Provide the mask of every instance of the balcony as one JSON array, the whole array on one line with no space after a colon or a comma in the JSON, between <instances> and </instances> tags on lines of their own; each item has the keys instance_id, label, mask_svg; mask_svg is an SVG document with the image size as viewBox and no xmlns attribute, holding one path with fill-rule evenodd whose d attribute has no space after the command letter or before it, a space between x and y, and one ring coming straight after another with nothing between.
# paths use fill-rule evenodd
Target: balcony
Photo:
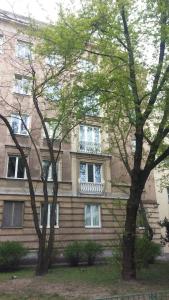
<instances>
[{"instance_id":1,"label":"balcony","mask_svg":"<svg viewBox=\"0 0 169 300\"><path fill-rule=\"evenodd\" d=\"M79 151L82 153L86 153L99 154L101 153L101 144L99 143L90 142L84 141L80 141L79 147Z\"/></svg>"},{"instance_id":2,"label":"balcony","mask_svg":"<svg viewBox=\"0 0 169 300\"><path fill-rule=\"evenodd\" d=\"M104 183L100 183L86 182L80 182L80 192L84 194L103 194L104 190Z\"/></svg>"}]
</instances>

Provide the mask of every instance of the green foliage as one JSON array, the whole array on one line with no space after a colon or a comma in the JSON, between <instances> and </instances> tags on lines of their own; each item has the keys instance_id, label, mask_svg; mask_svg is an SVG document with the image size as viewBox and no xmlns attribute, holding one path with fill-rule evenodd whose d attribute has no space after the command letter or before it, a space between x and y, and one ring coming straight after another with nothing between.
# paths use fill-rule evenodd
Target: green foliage
<instances>
[{"instance_id":1,"label":"green foliage","mask_svg":"<svg viewBox=\"0 0 169 300\"><path fill-rule=\"evenodd\" d=\"M161 253L161 245L149 240L146 236L142 236L144 237L137 237L136 240L136 262L137 268L147 267L150 263L154 263L155 258Z\"/></svg>"},{"instance_id":2,"label":"green foliage","mask_svg":"<svg viewBox=\"0 0 169 300\"><path fill-rule=\"evenodd\" d=\"M103 248L101 244L97 243L94 241L88 241L84 244L83 248L84 254L84 256L87 261L88 265L93 265L97 256L98 255L102 253L103 252Z\"/></svg>"},{"instance_id":3,"label":"green foliage","mask_svg":"<svg viewBox=\"0 0 169 300\"><path fill-rule=\"evenodd\" d=\"M1 242L0 245L0 271L10 271L18 269L22 257L26 255L27 251L21 243L13 241L7 241L5 242Z\"/></svg>"},{"instance_id":4,"label":"green foliage","mask_svg":"<svg viewBox=\"0 0 169 300\"><path fill-rule=\"evenodd\" d=\"M167 243L169 243L169 221L165 216L164 220L159 223L159 224L163 229L164 227L166 231L165 236L162 236L161 239L162 244L165 245Z\"/></svg>"},{"instance_id":5,"label":"green foliage","mask_svg":"<svg viewBox=\"0 0 169 300\"><path fill-rule=\"evenodd\" d=\"M97 256L103 252L103 248L102 245L93 241L89 241L85 242L73 241L75 242L70 243L65 249L64 255L66 259L71 266L76 266L78 265L80 261L87 261L88 265L93 265Z\"/></svg>"},{"instance_id":6,"label":"green foliage","mask_svg":"<svg viewBox=\"0 0 169 300\"><path fill-rule=\"evenodd\" d=\"M83 256L83 244L81 242L75 241L71 243L66 246L65 250L64 255L66 259L71 266L77 266L82 258Z\"/></svg>"},{"instance_id":7,"label":"green foliage","mask_svg":"<svg viewBox=\"0 0 169 300\"><path fill-rule=\"evenodd\" d=\"M135 248L135 257L136 265L137 269L142 269L140 268L148 267L149 264L154 263L155 258L161 253L161 245L154 242L150 240L145 236L141 237L137 237L136 239ZM120 245L113 248L113 262L121 267L122 263L122 246Z\"/></svg>"}]
</instances>

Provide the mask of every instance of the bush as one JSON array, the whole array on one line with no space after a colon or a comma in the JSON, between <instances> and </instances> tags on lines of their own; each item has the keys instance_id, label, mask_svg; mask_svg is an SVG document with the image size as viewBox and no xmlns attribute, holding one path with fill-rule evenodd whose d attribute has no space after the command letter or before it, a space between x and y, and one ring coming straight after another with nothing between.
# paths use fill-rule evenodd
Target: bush
<instances>
[{"instance_id":1,"label":"bush","mask_svg":"<svg viewBox=\"0 0 169 300\"><path fill-rule=\"evenodd\" d=\"M145 236L141 237L137 237L135 246L136 248L135 252L136 262L136 268L139 269L144 267L148 267L149 264L154 262L155 258L161 253L161 245L154 242L150 240ZM122 246L120 243L120 245L115 247L113 250L113 262L121 266L122 264Z\"/></svg>"},{"instance_id":2,"label":"bush","mask_svg":"<svg viewBox=\"0 0 169 300\"><path fill-rule=\"evenodd\" d=\"M144 237L137 237L136 242L136 262L137 268L146 267L151 263L154 263L155 258L161 253L161 245L149 240L146 236L142 236Z\"/></svg>"},{"instance_id":3,"label":"bush","mask_svg":"<svg viewBox=\"0 0 169 300\"><path fill-rule=\"evenodd\" d=\"M0 271L12 271L18 269L21 259L27 252L23 245L21 243L14 241L7 241L5 242L1 242L0 245Z\"/></svg>"},{"instance_id":4,"label":"bush","mask_svg":"<svg viewBox=\"0 0 169 300\"><path fill-rule=\"evenodd\" d=\"M93 265L97 256L98 255L102 253L103 252L103 248L102 245L93 241L89 241L85 243L83 247L84 255L84 256L87 261L88 265Z\"/></svg>"},{"instance_id":5,"label":"bush","mask_svg":"<svg viewBox=\"0 0 169 300\"><path fill-rule=\"evenodd\" d=\"M66 246L64 253L64 255L66 259L72 267L73 266L77 266L82 258L83 256L83 244L79 242L75 241L76 242L73 242Z\"/></svg>"}]
</instances>

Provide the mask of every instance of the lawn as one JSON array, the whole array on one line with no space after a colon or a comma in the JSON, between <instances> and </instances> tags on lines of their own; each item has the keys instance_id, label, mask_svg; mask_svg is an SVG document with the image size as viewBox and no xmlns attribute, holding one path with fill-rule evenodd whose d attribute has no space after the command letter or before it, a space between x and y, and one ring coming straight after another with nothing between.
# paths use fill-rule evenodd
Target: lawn
<instances>
[{"instance_id":1,"label":"lawn","mask_svg":"<svg viewBox=\"0 0 169 300\"><path fill-rule=\"evenodd\" d=\"M68 300L72 299L81 300L94 299L120 294L147 292L156 290L159 291L169 290L169 261L152 265L147 269L142 270L138 273L138 277L137 281L126 283L120 279L120 270L113 265L99 265L91 267L81 267L77 268L67 267L58 267L51 269L47 275L43 277L35 277L33 269L25 269L12 273L0 273L0 300Z\"/></svg>"}]
</instances>

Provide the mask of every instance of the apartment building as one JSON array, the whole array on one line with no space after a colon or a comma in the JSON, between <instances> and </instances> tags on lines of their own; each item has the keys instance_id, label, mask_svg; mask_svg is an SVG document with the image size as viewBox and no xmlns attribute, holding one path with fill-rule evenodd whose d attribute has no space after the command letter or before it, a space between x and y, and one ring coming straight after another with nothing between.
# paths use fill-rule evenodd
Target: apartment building
<instances>
[{"instance_id":1,"label":"apartment building","mask_svg":"<svg viewBox=\"0 0 169 300\"><path fill-rule=\"evenodd\" d=\"M71 132L71 138L62 144L61 153L57 167L58 171L59 187L55 231L55 244L61 253L66 244L75 240L94 240L103 244L106 250L111 250L112 245L119 241L119 235L122 231L124 222L126 199L128 198L129 184L129 179L123 165L118 158L108 152L109 142L109 135L103 127L101 114L99 110L92 114L87 114L86 119ZM34 134L39 152L40 151L44 168L48 165L48 156L46 142L41 128L37 129L38 125L37 117L32 108L29 77L19 71L19 67L23 65L30 54L29 39L17 29L27 25L28 21L25 17L17 16L13 17L11 13L0 11L0 83L1 94L10 104L10 114L9 118L14 131L27 156L36 188L36 199L39 210L39 223L41 223L43 195L40 179L40 171L32 143L21 121L12 110L12 104L16 103L16 99L23 99L25 106L24 121L30 130L36 127ZM21 157L12 140L7 128L0 121L0 241L11 240L23 242L32 252L37 250L38 241L34 226L27 179ZM160 231L158 224L158 209L156 199L153 174L147 182L143 197L144 202L150 222L154 230L154 239L159 241ZM48 179L49 187L52 176L49 168ZM50 226L50 208L48 214L48 226ZM56 153L59 145L56 143ZM49 198L53 197L51 192Z\"/></svg>"}]
</instances>

